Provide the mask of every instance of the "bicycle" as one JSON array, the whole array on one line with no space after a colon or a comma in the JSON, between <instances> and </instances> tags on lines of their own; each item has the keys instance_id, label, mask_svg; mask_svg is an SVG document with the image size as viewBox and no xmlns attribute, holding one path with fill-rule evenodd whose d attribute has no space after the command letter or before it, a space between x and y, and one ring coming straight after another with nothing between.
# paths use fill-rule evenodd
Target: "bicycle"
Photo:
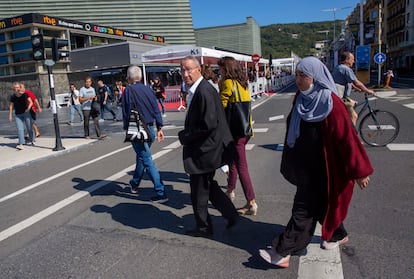
<instances>
[{"instance_id":1,"label":"bicycle","mask_svg":"<svg viewBox=\"0 0 414 279\"><path fill-rule=\"evenodd\" d=\"M363 141L370 146L381 147L385 146L390 143L394 141L398 135L400 127L398 118L391 112L372 108L367 94L365 94L365 100L360 103L358 102L355 106L355 108L362 106L362 109L358 113L358 119L360 119L358 128L357 132L358 131ZM368 108L368 112L364 117L360 118L361 116Z\"/></svg>"}]
</instances>

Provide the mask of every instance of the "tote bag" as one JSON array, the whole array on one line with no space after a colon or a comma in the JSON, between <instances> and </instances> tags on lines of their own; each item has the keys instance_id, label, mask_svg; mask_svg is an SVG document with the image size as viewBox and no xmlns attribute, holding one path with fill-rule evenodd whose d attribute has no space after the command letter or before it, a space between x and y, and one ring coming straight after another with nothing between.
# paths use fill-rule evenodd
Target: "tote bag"
<instances>
[{"instance_id":1,"label":"tote bag","mask_svg":"<svg viewBox=\"0 0 414 279\"><path fill-rule=\"evenodd\" d=\"M229 125L233 138L240 138L248 136L252 136L251 115L251 101L241 101L241 97L240 92L237 85L235 81L233 81L232 92L232 98L233 102L228 102L228 105L226 109L226 113L227 121Z\"/></svg>"}]
</instances>

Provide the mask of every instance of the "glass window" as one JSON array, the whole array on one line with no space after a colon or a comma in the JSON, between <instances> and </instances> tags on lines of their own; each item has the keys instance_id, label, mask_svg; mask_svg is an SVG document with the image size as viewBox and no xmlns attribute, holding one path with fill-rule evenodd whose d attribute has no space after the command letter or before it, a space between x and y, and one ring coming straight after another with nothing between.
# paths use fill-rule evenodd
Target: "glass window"
<instances>
[{"instance_id":1,"label":"glass window","mask_svg":"<svg viewBox=\"0 0 414 279\"><path fill-rule=\"evenodd\" d=\"M6 56L0 56L0 65L3 65L8 64L8 57Z\"/></svg>"},{"instance_id":2,"label":"glass window","mask_svg":"<svg viewBox=\"0 0 414 279\"><path fill-rule=\"evenodd\" d=\"M15 51L25 50L30 49L32 48L31 41L22 41L24 42L13 43L12 46L12 50Z\"/></svg>"},{"instance_id":3,"label":"glass window","mask_svg":"<svg viewBox=\"0 0 414 279\"><path fill-rule=\"evenodd\" d=\"M0 33L0 42L3 41L5 41L5 34L4 33Z\"/></svg>"},{"instance_id":4,"label":"glass window","mask_svg":"<svg viewBox=\"0 0 414 279\"><path fill-rule=\"evenodd\" d=\"M31 51L30 53L24 53L13 55L13 59L15 63L20 62L29 61L33 60Z\"/></svg>"},{"instance_id":5,"label":"glass window","mask_svg":"<svg viewBox=\"0 0 414 279\"><path fill-rule=\"evenodd\" d=\"M0 76L5 76L10 75L10 71L8 67L0 67Z\"/></svg>"},{"instance_id":6,"label":"glass window","mask_svg":"<svg viewBox=\"0 0 414 279\"><path fill-rule=\"evenodd\" d=\"M11 39L15 39L20 38L31 36L31 32L30 28L25 29L19 30L12 32L11 33Z\"/></svg>"},{"instance_id":7,"label":"glass window","mask_svg":"<svg viewBox=\"0 0 414 279\"><path fill-rule=\"evenodd\" d=\"M5 45L0 45L0 53L7 53L7 46Z\"/></svg>"},{"instance_id":8,"label":"glass window","mask_svg":"<svg viewBox=\"0 0 414 279\"><path fill-rule=\"evenodd\" d=\"M35 72L35 65L33 64L26 64L28 65L15 66L15 74L29 73L34 72Z\"/></svg>"}]
</instances>

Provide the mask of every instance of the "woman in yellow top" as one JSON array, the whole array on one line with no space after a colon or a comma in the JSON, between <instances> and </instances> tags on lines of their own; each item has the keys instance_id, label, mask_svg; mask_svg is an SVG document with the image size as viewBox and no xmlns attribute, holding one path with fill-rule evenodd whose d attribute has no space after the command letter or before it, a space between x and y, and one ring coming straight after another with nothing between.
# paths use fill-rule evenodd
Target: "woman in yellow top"
<instances>
[{"instance_id":1,"label":"woman in yellow top","mask_svg":"<svg viewBox=\"0 0 414 279\"><path fill-rule=\"evenodd\" d=\"M238 210L239 214L244 215L256 215L258 207L255 200L255 195L248 169L248 163L247 165L245 146L250 139L250 136L240 137L233 135L236 147L236 151L232 158L229 168L227 195L233 200L235 196L234 192L238 175L247 201L246 205ZM220 97L225 110L230 102L233 100L232 96L233 92L233 84L239 89L241 101L249 101L251 99L246 76L240 64L232 57L223 57L218 62L221 79L220 84Z\"/></svg>"}]
</instances>

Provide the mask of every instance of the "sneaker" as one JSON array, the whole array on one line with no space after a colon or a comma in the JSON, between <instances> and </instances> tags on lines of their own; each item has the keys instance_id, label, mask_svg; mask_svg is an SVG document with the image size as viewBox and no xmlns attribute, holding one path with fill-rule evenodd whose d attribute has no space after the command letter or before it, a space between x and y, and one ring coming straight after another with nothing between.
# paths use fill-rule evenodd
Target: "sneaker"
<instances>
[{"instance_id":1,"label":"sneaker","mask_svg":"<svg viewBox=\"0 0 414 279\"><path fill-rule=\"evenodd\" d=\"M91 139L90 136L85 136L85 139Z\"/></svg>"},{"instance_id":2,"label":"sneaker","mask_svg":"<svg viewBox=\"0 0 414 279\"><path fill-rule=\"evenodd\" d=\"M67 122L68 125L73 125L73 123L71 122Z\"/></svg>"},{"instance_id":3,"label":"sneaker","mask_svg":"<svg viewBox=\"0 0 414 279\"><path fill-rule=\"evenodd\" d=\"M20 144L16 146L16 149L21 150L25 149L24 148L22 144Z\"/></svg>"},{"instance_id":4,"label":"sneaker","mask_svg":"<svg viewBox=\"0 0 414 279\"><path fill-rule=\"evenodd\" d=\"M272 248L271 248L266 250L264 249L260 249L259 252L260 256L267 262L274 265L285 268L289 267L290 254L284 257L280 255Z\"/></svg>"},{"instance_id":5,"label":"sneaker","mask_svg":"<svg viewBox=\"0 0 414 279\"><path fill-rule=\"evenodd\" d=\"M165 112L163 115L162 113L162 117L164 117L165 119L166 115Z\"/></svg>"},{"instance_id":6,"label":"sneaker","mask_svg":"<svg viewBox=\"0 0 414 279\"><path fill-rule=\"evenodd\" d=\"M161 204L165 203L169 201L168 197L165 195L163 195L161 196L158 195L153 197L152 196L151 201L157 203L161 203Z\"/></svg>"},{"instance_id":7,"label":"sneaker","mask_svg":"<svg viewBox=\"0 0 414 279\"><path fill-rule=\"evenodd\" d=\"M103 134L97 138L100 140L101 140L107 137L107 135Z\"/></svg>"},{"instance_id":8,"label":"sneaker","mask_svg":"<svg viewBox=\"0 0 414 279\"><path fill-rule=\"evenodd\" d=\"M334 242L324 241L322 243L322 248L326 250L331 250L336 248L343 244L347 243L349 240L348 236L347 236L342 239Z\"/></svg>"},{"instance_id":9,"label":"sneaker","mask_svg":"<svg viewBox=\"0 0 414 279\"><path fill-rule=\"evenodd\" d=\"M130 192L134 194L137 194L138 192L138 187L140 186L133 186L132 181L130 181L129 184Z\"/></svg>"}]
</instances>

